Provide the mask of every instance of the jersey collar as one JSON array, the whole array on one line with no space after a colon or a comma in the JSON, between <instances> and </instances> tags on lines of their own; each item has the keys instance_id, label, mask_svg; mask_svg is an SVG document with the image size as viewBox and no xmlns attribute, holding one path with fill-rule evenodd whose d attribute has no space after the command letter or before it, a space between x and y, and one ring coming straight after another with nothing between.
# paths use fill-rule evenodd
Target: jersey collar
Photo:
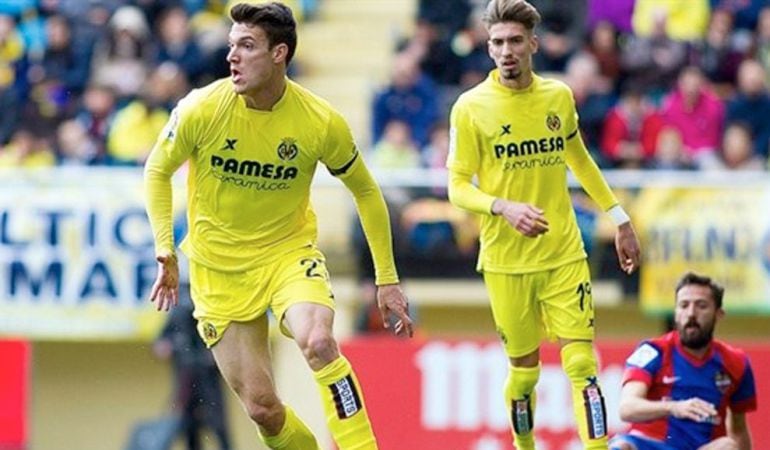
<instances>
[{"instance_id":1,"label":"jersey collar","mask_svg":"<svg viewBox=\"0 0 770 450\"><path fill-rule=\"evenodd\" d=\"M509 95L519 95L533 92L538 87L542 80L536 73L532 72L532 83L524 89L515 89L507 87L500 82L499 73L499 69L493 69L489 74L487 80L494 90Z\"/></svg>"}]
</instances>

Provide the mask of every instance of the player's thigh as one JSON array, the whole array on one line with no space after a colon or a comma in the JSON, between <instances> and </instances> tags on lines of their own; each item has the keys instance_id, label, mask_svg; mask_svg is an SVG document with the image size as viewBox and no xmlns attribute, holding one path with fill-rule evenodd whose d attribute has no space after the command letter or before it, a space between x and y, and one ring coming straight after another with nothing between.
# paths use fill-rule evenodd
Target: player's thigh
<instances>
[{"instance_id":1,"label":"player's thigh","mask_svg":"<svg viewBox=\"0 0 770 450\"><path fill-rule=\"evenodd\" d=\"M251 399L274 399L276 396L273 382L268 337L268 323L267 316L263 315L255 319L247 322L231 322L218 342L212 348L212 352L221 373L227 383L238 395L242 400Z\"/></svg>"},{"instance_id":2,"label":"player's thigh","mask_svg":"<svg viewBox=\"0 0 770 450\"><path fill-rule=\"evenodd\" d=\"M278 262L271 286L271 294L270 307L279 322L282 333L298 340L314 330L318 329L331 331L334 315L335 302L324 255L316 247L307 247L287 254Z\"/></svg>"},{"instance_id":3,"label":"player's thigh","mask_svg":"<svg viewBox=\"0 0 770 450\"><path fill-rule=\"evenodd\" d=\"M191 261L189 267L191 295L195 309L193 315L198 321L197 328L200 335L208 347L212 347L224 334L231 322L249 322L265 314L269 304L269 293L268 289L272 264L255 270L235 272L225 272L210 268Z\"/></svg>"},{"instance_id":4,"label":"player's thigh","mask_svg":"<svg viewBox=\"0 0 770 450\"><path fill-rule=\"evenodd\" d=\"M544 288L540 294L543 307L544 320L550 333L561 339L588 340L594 340L594 318L595 314L589 268L585 259L556 268L550 271Z\"/></svg>"},{"instance_id":5,"label":"player's thigh","mask_svg":"<svg viewBox=\"0 0 770 450\"><path fill-rule=\"evenodd\" d=\"M698 450L741 450L733 439L729 437L723 437L715 440L705 445L701 446Z\"/></svg>"},{"instance_id":6,"label":"player's thigh","mask_svg":"<svg viewBox=\"0 0 770 450\"><path fill-rule=\"evenodd\" d=\"M524 274L518 275L484 272L484 279L490 300L491 309L497 332L509 357L518 357L529 354L538 349L543 335L542 319L539 305L536 299L536 274Z\"/></svg>"}]
</instances>

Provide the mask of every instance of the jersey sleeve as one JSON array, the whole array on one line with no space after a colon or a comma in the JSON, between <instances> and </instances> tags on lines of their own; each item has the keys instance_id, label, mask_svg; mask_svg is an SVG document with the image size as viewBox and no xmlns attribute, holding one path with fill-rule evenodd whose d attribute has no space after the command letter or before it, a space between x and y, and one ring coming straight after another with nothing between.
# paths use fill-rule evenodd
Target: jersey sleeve
<instances>
[{"instance_id":1,"label":"jersey sleeve","mask_svg":"<svg viewBox=\"0 0 770 450\"><path fill-rule=\"evenodd\" d=\"M330 116L325 138L322 147L322 151L320 157L321 161L333 175L338 176L344 174L352 165L354 160L358 158L358 153L356 145L349 126L341 114L332 110Z\"/></svg>"},{"instance_id":2,"label":"jersey sleeve","mask_svg":"<svg viewBox=\"0 0 770 450\"><path fill-rule=\"evenodd\" d=\"M659 371L662 365L662 353L660 349L648 341L645 341L640 344L631 355L627 358L622 383L624 384L630 381L640 381L650 387L655 374Z\"/></svg>"},{"instance_id":3,"label":"jersey sleeve","mask_svg":"<svg viewBox=\"0 0 770 450\"><path fill-rule=\"evenodd\" d=\"M593 200L605 211L618 204L618 201L589 152L582 139L579 128L579 120L571 92L567 90L565 95L568 95L572 111L565 120L567 133L566 142L566 163L581 185Z\"/></svg>"},{"instance_id":4,"label":"jersey sleeve","mask_svg":"<svg viewBox=\"0 0 770 450\"><path fill-rule=\"evenodd\" d=\"M746 356L745 361L745 368L736 390L732 395L730 399L730 408L733 412L742 413L753 411L757 409L756 391L753 371L749 360Z\"/></svg>"},{"instance_id":5,"label":"jersey sleeve","mask_svg":"<svg viewBox=\"0 0 770 450\"><path fill-rule=\"evenodd\" d=\"M193 103L189 96L179 102L172 112L168 122L158 138L146 162L144 170L144 181L146 206L155 241L155 249L156 255L166 255L175 253L173 230L172 193L171 180L172 174L184 163L196 146L196 130Z\"/></svg>"},{"instance_id":6,"label":"jersey sleeve","mask_svg":"<svg viewBox=\"0 0 770 450\"><path fill-rule=\"evenodd\" d=\"M481 155L479 141L473 121L467 107L462 101L459 101L453 106L450 117L450 136L449 151L446 165L448 169L459 173L476 174L481 164Z\"/></svg>"}]
</instances>

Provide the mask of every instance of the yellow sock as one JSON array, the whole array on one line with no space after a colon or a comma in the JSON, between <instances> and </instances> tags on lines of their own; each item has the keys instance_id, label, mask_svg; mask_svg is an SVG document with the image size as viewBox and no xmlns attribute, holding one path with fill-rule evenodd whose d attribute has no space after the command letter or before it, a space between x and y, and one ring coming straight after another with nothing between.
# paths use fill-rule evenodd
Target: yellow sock
<instances>
[{"instance_id":1,"label":"yellow sock","mask_svg":"<svg viewBox=\"0 0 770 450\"><path fill-rule=\"evenodd\" d=\"M280 432L274 436L267 436L260 429L260 436L263 441L270 449L279 450L321 450L316 439L310 430L306 425L295 413L289 406L285 405L286 415L284 424Z\"/></svg>"},{"instance_id":2,"label":"yellow sock","mask_svg":"<svg viewBox=\"0 0 770 450\"><path fill-rule=\"evenodd\" d=\"M597 363L591 342L578 341L567 344L561 350L562 365L571 383L574 415L578 426L579 435L585 449L590 450L607 449L608 445L605 401L598 383Z\"/></svg>"},{"instance_id":3,"label":"yellow sock","mask_svg":"<svg viewBox=\"0 0 770 450\"><path fill-rule=\"evenodd\" d=\"M533 428L536 402L536 393L535 389L540 373L540 365L533 367L510 367L504 390L505 402L509 409L515 445L518 450L535 450L535 445Z\"/></svg>"},{"instance_id":4,"label":"yellow sock","mask_svg":"<svg viewBox=\"0 0 770 450\"><path fill-rule=\"evenodd\" d=\"M333 438L340 450L376 450L377 446L365 406L362 392L358 381L349 362L343 355L313 374L318 385L329 428Z\"/></svg>"}]
</instances>

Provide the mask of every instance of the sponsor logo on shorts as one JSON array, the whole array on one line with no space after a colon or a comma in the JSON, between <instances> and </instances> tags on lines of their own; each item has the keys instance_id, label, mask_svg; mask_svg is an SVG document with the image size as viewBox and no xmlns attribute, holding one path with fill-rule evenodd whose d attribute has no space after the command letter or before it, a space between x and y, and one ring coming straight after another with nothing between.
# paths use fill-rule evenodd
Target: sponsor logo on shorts
<instances>
[{"instance_id":1,"label":"sponsor logo on shorts","mask_svg":"<svg viewBox=\"0 0 770 450\"><path fill-rule=\"evenodd\" d=\"M362 409L362 403L355 384L351 375L349 375L329 386L332 392L334 401L338 416L341 419L350 418Z\"/></svg>"}]
</instances>

